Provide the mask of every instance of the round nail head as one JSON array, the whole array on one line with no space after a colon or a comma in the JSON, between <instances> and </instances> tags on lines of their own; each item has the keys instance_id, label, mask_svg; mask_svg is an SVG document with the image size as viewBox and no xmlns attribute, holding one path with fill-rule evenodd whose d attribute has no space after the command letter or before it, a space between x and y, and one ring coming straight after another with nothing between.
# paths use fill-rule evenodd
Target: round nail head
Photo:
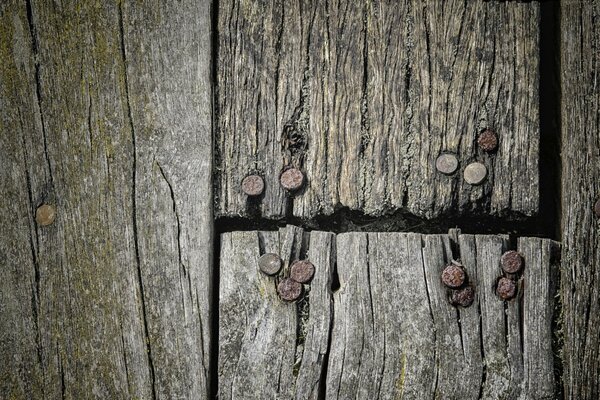
<instances>
[{"instance_id":1,"label":"round nail head","mask_svg":"<svg viewBox=\"0 0 600 400\"><path fill-rule=\"evenodd\" d=\"M509 300L513 298L516 294L516 285L515 281L505 277L503 277L498 280L497 285L496 292L499 297L503 300Z\"/></svg>"},{"instance_id":2,"label":"round nail head","mask_svg":"<svg viewBox=\"0 0 600 400\"><path fill-rule=\"evenodd\" d=\"M285 278L279 283L277 288L280 298L286 301L294 301L298 299L302 293L303 288L302 284L290 278Z\"/></svg>"},{"instance_id":3,"label":"round nail head","mask_svg":"<svg viewBox=\"0 0 600 400\"><path fill-rule=\"evenodd\" d=\"M291 192L296 191L300 189L304 183L304 175L299 169L295 168L289 168L282 173L280 177L280 182L283 188Z\"/></svg>"},{"instance_id":4,"label":"round nail head","mask_svg":"<svg viewBox=\"0 0 600 400\"><path fill-rule=\"evenodd\" d=\"M290 278L297 282L302 283L307 283L311 281L314 275L315 271L315 267L310 261L306 260L301 260L293 263L290 270Z\"/></svg>"},{"instance_id":5,"label":"round nail head","mask_svg":"<svg viewBox=\"0 0 600 400\"><path fill-rule=\"evenodd\" d=\"M492 152L496 150L498 146L498 138L495 132L489 129L487 129L480 133L477 141L479 146L483 151L488 152Z\"/></svg>"},{"instance_id":6,"label":"round nail head","mask_svg":"<svg viewBox=\"0 0 600 400\"><path fill-rule=\"evenodd\" d=\"M501 258L501 266L503 270L507 273L514 274L518 272L522 269L523 265L523 257L516 251L512 250L504 253Z\"/></svg>"},{"instance_id":7,"label":"round nail head","mask_svg":"<svg viewBox=\"0 0 600 400\"><path fill-rule=\"evenodd\" d=\"M280 257L276 254L272 253L266 253L260 257L258 262L259 268L264 274L269 275L273 275L277 274L280 270L282 265L282 261Z\"/></svg>"},{"instance_id":8,"label":"round nail head","mask_svg":"<svg viewBox=\"0 0 600 400\"><path fill-rule=\"evenodd\" d=\"M444 285L451 288L457 288L463 285L465 281L466 277L464 270L459 266L453 264L447 266L442 272L441 278Z\"/></svg>"},{"instance_id":9,"label":"round nail head","mask_svg":"<svg viewBox=\"0 0 600 400\"><path fill-rule=\"evenodd\" d=\"M262 177L258 175L247 175L242 181L241 187L243 192L248 196L252 197L261 195L263 193L265 185Z\"/></svg>"},{"instance_id":10,"label":"round nail head","mask_svg":"<svg viewBox=\"0 0 600 400\"><path fill-rule=\"evenodd\" d=\"M458 168L458 161L457 157L453 154L449 153L444 153L439 156L436 160L436 169L440 172L444 174L449 175L455 173Z\"/></svg>"},{"instance_id":11,"label":"round nail head","mask_svg":"<svg viewBox=\"0 0 600 400\"><path fill-rule=\"evenodd\" d=\"M482 163L478 162L475 162L468 165L467 166L464 171L464 178L467 183L471 185L478 185L482 183L486 179L487 175L487 170L486 166Z\"/></svg>"},{"instance_id":12,"label":"round nail head","mask_svg":"<svg viewBox=\"0 0 600 400\"><path fill-rule=\"evenodd\" d=\"M43 204L37 208L36 213L36 222L41 226L47 226L53 223L55 219L56 215L55 208L51 205L47 204Z\"/></svg>"},{"instance_id":13,"label":"round nail head","mask_svg":"<svg viewBox=\"0 0 600 400\"><path fill-rule=\"evenodd\" d=\"M600 199L598 199L595 204L594 206L594 210L596 217L600 218Z\"/></svg>"},{"instance_id":14,"label":"round nail head","mask_svg":"<svg viewBox=\"0 0 600 400\"><path fill-rule=\"evenodd\" d=\"M451 295L450 301L452 305L464 307L469 307L473 303L475 295L475 289L471 286L467 286L467 287L453 291Z\"/></svg>"}]
</instances>

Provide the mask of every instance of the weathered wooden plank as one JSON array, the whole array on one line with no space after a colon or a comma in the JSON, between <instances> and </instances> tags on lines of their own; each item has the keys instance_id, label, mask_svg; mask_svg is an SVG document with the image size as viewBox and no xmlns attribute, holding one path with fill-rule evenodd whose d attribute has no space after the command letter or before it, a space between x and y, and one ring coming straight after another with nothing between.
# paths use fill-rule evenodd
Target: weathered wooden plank
<instances>
[{"instance_id":1,"label":"weathered wooden plank","mask_svg":"<svg viewBox=\"0 0 600 400\"><path fill-rule=\"evenodd\" d=\"M561 73L562 201L563 268L561 274L561 296L563 308L563 325L564 347L563 354L565 399L600 399L600 253L597 215L594 214L594 204L600 196L599 166L600 162L600 90L598 84L600 77L600 0L563 2L560 9Z\"/></svg>"},{"instance_id":2,"label":"weathered wooden plank","mask_svg":"<svg viewBox=\"0 0 600 400\"><path fill-rule=\"evenodd\" d=\"M333 233L313 232L304 235L301 229L290 226L278 232L235 232L222 234L219 315L219 399L287 398L306 399L316 399L323 388L322 376L328 345L332 311L331 296L331 278L335 256ZM286 275L291 261L307 258L315 265L316 273L310 284L304 285L305 296L296 303L287 303L280 299L277 290L277 284L281 277ZM257 261L262 254L271 252L279 254L284 261L284 265L278 277L270 277L260 272Z\"/></svg>"},{"instance_id":3,"label":"weathered wooden plank","mask_svg":"<svg viewBox=\"0 0 600 400\"><path fill-rule=\"evenodd\" d=\"M187 2L169 7L136 2L9 2L0 5L2 66L0 72L0 165L3 171L0 209L11 217L0 236L2 293L0 303L0 398L204 398L208 392L208 348L211 251L210 114L208 3ZM56 207L56 220L49 226L35 225L35 209L44 202ZM174 142L186 145L175 152Z\"/></svg>"},{"instance_id":4,"label":"weathered wooden plank","mask_svg":"<svg viewBox=\"0 0 600 400\"><path fill-rule=\"evenodd\" d=\"M230 0L219 2L219 39L217 159L217 215L250 216L257 207L265 218L280 218L289 212L302 217L328 216L343 206L375 216L401 209L420 216L433 217L454 210L461 212L483 212L495 215L535 215L538 210L538 152L539 142L538 87L539 3L506 2L420 1L317 2L307 1L278 2L270 1L255 2ZM280 172L289 165L303 169L309 182L289 203L278 181ZM249 201L240 188L240 181L249 173L261 173L267 185L263 197ZM462 179L463 168L472 161L483 161L490 174L482 186L471 186ZM454 152L461 166L452 177L437 173L434 162L441 152ZM483 152L477 145L477 135L488 126L499 134L499 150L493 154Z\"/></svg>"}]
</instances>

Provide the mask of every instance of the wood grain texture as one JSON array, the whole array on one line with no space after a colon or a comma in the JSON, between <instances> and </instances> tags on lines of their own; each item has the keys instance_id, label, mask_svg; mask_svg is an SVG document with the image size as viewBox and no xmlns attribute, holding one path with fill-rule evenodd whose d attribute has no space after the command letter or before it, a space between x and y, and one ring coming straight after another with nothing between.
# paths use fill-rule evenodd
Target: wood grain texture
<instances>
[{"instance_id":1,"label":"wood grain texture","mask_svg":"<svg viewBox=\"0 0 600 400\"><path fill-rule=\"evenodd\" d=\"M37 398L205 398L208 392L212 210L211 187L211 115L209 69L209 2L182 2L172 6L152 2L7 2L0 4L0 164L3 193L0 197L0 209L9 219L0 228L0 398ZM46 228L35 225L34 210L42 203L53 204L57 210L56 222Z\"/></svg>"},{"instance_id":2,"label":"wood grain texture","mask_svg":"<svg viewBox=\"0 0 600 400\"><path fill-rule=\"evenodd\" d=\"M322 376L329 340L329 332L332 313L331 278L335 256L334 247L334 234L314 231L304 236L301 229L290 226L278 232L235 232L222 234L219 317L219 399L255 399L259 398L304 399L317 399L323 387ZM291 260L308 258L316 267L315 278L305 288L305 297L296 303L286 303L279 298L276 288L279 277L287 275ZM278 278L267 276L260 272L257 262L260 255L270 252L279 253L285 263Z\"/></svg>"},{"instance_id":3,"label":"wood grain texture","mask_svg":"<svg viewBox=\"0 0 600 400\"><path fill-rule=\"evenodd\" d=\"M563 354L565 399L600 399L600 250L598 246L600 224L592 209L600 194L600 98L599 83L600 75L600 1L588 1L570 1L561 3L560 19L561 33L561 74L562 172L562 213L563 267L561 273L561 295L563 306L563 325L564 347Z\"/></svg>"},{"instance_id":4,"label":"wood grain texture","mask_svg":"<svg viewBox=\"0 0 600 400\"><path fill-rule=\"evenodd\" d=\"M399 210L431 218L452 212L500 215L535 215L538 210L538 170L539 118L538 114L539 6L536 2L428 1L421 0L349 2L227 0L219 2L219 29L216 164L216 213L225 216L250 216L256 208L264 217L279 218L287 214L308 218L331 214L342 207L376 216ZM289 203L278 181L279 174L287 166L300 167L309 179L306 188ZM263 174L266 184L264 196L250 203L240 189L240 181L249 173ZM462 169L474 160L483 162L489 170L489 180L476 188L463 182ZM500 146L496 154L484 154L476 145L477 134L488 126L499 133ZM450 177L437 173L434 164L438 154L448 151L458 154L460 170Z\"/></svg>"}]
</instances>

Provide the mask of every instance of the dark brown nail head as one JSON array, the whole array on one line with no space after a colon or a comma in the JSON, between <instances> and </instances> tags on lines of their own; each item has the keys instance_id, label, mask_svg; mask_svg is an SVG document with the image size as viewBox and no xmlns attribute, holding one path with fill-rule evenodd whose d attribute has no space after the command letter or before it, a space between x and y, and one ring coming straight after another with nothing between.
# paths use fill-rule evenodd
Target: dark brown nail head
<instances>
[{"instance_id":1,"label":"dark brown nail head","mask_svg":"<svg viewBox=\"0 0 600 400\"><path fill-rule=\"evenodd\" d=\"M459 266L453 264L447 266L442 272L441 278L444 285L451 288L457 288L463 285L465 281L466 276L464 270Z\"/></svg>"},{"instance_id":2,"label":"dark brown nail head","mask_svg":"<svg viewBox=\"0 0 600 400\"><path fill-rule=\"evenodd\" d=\"M282 261L280 257L276 254L272 253L266 253L259 258L258 264L261 271L267 275L273 275L277 274L280 270L282 265Z\"/></svg>"},{"instance_id":3,"label":"dark brown nail head","mask_svg":"<svg viewBox=\"0 0 600 400\"><path fill-rule=\"evenodd\" d=\"M251 196L258 196L262 194L265 186L264 181L262 177L258 175L248 175L243 179L241 184L242 190L246 195Z\"/></svg>"},{"instance_id":4,"label":"dark brown nail head","mask_svg":"<svg viewBox=\"0 0 600 400\"><path fill-rule=\"evenodd\" d=\"M311 281L314 275L315 271L315 267L310 261L306 260L301 260L293 263L290 270L290 278L300 283L307 283Z\"/></svg>"},{"instance_id":5,"label":"dark brown nail head","mask_svg":"<svg viewBox=\"0 0 600 400\"><path fill-rule=\"evenodd\" d=\"M37 223L42 226L46 226L51 224L54 222L56 215L55 208L51 205L47 204L43 204L37 208L36 212L36 216L35 218Z\"/></svg>"},{"instance_id":6,"label":"dark brown nail head","mask_svg":"<svg viewBox=\"0 0 600 400\"><path fill-rule=\"evenodd\" d=\"M496 292L499 297L503 300L509 300L513 298L516 294L516 282L508 278L503 277L498 280L497 285Z\"/></svg>"},{"instance_id":7,"label":"dark brown nail head","mask_svg":"<svg viewBox=\"0 0 600 400\"><path fill-rule=\"evenodd\" d=\"M290 278L284 278L279 284L277 289L280 296L284 301L294 301L298 299L302 293L303 287L301 283L297 282Z\"/></svg>"},{"instance_id":8,"label":"dark brown nail head","mask_svg":"<svg viewBox=\"0 0 600 400\"><path fill-rule=\"evenodd\" d=\"M514 274L518 272L522 269L523 265L523 257L516 251L512 250L504 253L501 258L501 265L503 270L507 273Z\"/></svg>"},{"instance_id":9,"label":"dark brown nail head","mask_svg":"<svg viewBox=\"0 0 600 400\"><path fill-rule=\"evenodd\" d=\"M283 188L291 192L296 191L300 189L304 183L304 175L299 169L295 168L289 168L282 173L280 177L280 182Z\"/></svg>"},{"instance_id":10,"label":"dark brown nail head","mask_svg":"<svg viewBox=\"0 0 600 400\"><path fill-rule=\"evenodd\" d=\"M482 150L487 152L491 152L496 150L498 146L498 138L495 132L489 129L485 129L479 136L477 141L479 146Z\"/></svg>"},{"instance_id":11,"label":"dark brown nail head","mask_svg":"<svg viewBox=\"0 0 600 400\"><path fill-rule=\"evenodd\" d=\"M457 158L454 154L448 153L444 153L439 156L436 160L436 169L440 172L444 174L449 175L455 173L458 168L459 163Z\"/></svg>"},{"instance_id":12,"label":"dark brown nail head","mask_svg":"<svg viewBox=\"0 0 600 400\"><path fill-rule=\"evenodd\" d=\"M471 286L467 286L467 287L460 289L452 291L450 302L456 306L469 307L473 303L475 295L475 289Z\"/></svg>"}]
</instances>

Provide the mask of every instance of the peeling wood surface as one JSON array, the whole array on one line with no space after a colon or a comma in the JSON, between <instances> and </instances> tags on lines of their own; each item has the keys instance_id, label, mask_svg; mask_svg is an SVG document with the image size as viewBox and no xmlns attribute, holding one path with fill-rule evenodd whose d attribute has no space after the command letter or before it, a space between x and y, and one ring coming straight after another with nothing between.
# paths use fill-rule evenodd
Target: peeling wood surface
<instances>
[{"instance_id":1,"label":"peeling wood surface","mask_svg":"<svg viewBox=\"0 0 600 400\"><path fill-rule=\"evenodd\" d=\"M571 1L561 3L560 25L561 29L561 77L562 161L562 209L563 267L561 277L561 291L564 319L563 331L564 341L564 386L566 399L599 399L600 395L600 250L598 243L600 239L598 218L594 213L594 204L600 197L600 87L600 0L586 1Z\"/></svg>"},{"instance_id":2,"label":"peeling wood surface","mask_svg":"<svg viewBox=\"0 0 600 400\"><path fill-rule=\"evenodd\" d=\"M535 215L538 210L538 151L539 143L538 76L539 4L535 2L434 1L390 1L342 2L226 0L219 2L219 27L216 165L217 169L216 213L225 216L252 216L259 212L263 217L276 218L291 214L307 218L332 214L342 206L376 216L399 210L431 218L452 212L500 215ZM287 166L300 167L309 179L306 188L289 203L278 181L279 174ZM239 184L249 172L263 174L267 186L261 200L248 202ZM483 161L490 174L482 186L473 187L463 181L462 172L468 162ZM475 144L478 133L489 126L499 133L500 146L496 154L483 153ZM434 164L438 155L445 151L456 153L461 164L457 173L449 177L436 172Z\"/></svg>"},{"instance_id":3,"label":"peeling wood surface","mask_svg":"<svg viewBox=\"0 0 600 400\"><path fill-rule=\"evenodd\" d=\"M495 295L495 283L501 275L500 256L511 247L507 237L486 235L425 235L410 233L346 233L337 235L335 249L332 254L333 235L320 232L308 232L308 257L316 262L318 276L311 285L307 326L312 335L305 338L303 350L298 348L304 304L286 304L277 297L275 279L262 275L255 262L263 252L279 251L286 260L302 257L302 247L289 245L291 235L297 244L301 233L289 226L284 232L235 232L222 235L221 262L219 364L219 398L288 398L314 398L315 391L306 391L306 370L313 368L312 381L327 399L388 399L400 397L406 399L463 398L468 399L554 399L556 388L552 342L557 275L557 244L549 239L520 238L517 247L525 259L525 270L519 279L518 297L505 303ZM455 308L447 301L448 291L440 281L441 271L451 259L460 259L465 266L471 283L476 287L476 299L470 308ZM329 269L335 261L341 287L333 293L331 302ZM321 362L306 368L307 354L318 355ZM326 366L323 377L319 374L324 362ZM328 319L333 309L333 320Z\"/></svg>"},{"instance_id":4,"label":"peeling wood surface","mask_svg":"<svg viewBox=\"0 0 600 400\"><path fill-rule=\"evenodd\" d=\"M0 232L0 399L104 398L206 398L208 390L212 244L210 58L210 12L208 2L184 1L176 5L129 1L113 3L81 2L7 1L0 4L0 175L2 191L0 209L6 218ZM44 202L56 206L57 220L47 228L36 225L34 218L36 208Z\"/></svg>"}]
</instances>

